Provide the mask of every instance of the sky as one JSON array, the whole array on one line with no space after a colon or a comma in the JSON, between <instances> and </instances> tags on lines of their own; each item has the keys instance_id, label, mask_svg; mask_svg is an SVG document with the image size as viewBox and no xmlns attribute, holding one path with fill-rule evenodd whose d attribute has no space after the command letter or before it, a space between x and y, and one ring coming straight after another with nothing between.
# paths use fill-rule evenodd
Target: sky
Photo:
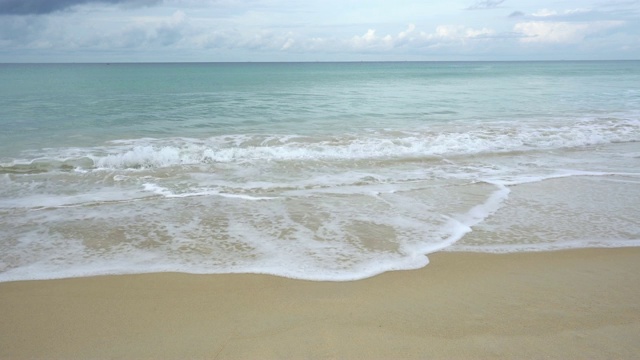
<instances>
[{"instance_id":1,"label":"sky","mask_svg":"<svg viewBox=\"0 0 640 360\"><path fill-rule=\"evenodd\" d=\"M305 61L379 61L506 60L581 60L640 59L640 0L450 0L444 1L366 0L0 0L0 62L128 62Z\"/></svg>"}]
</instances>

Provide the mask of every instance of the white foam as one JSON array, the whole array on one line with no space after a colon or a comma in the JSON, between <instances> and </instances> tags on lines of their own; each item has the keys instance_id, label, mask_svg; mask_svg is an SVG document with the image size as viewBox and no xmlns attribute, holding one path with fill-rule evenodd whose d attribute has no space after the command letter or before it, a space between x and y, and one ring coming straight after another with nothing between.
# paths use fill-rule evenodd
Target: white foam
<instances>
[{"instance_id":1,"label":"white foam","mask_svg":"<svg viewBox=\"0 0 640 360\"><path fill-rule=\"evenodd\" d=\"M49 149L31 159L16 159L0 164L0 171L19 171L18 167L33 166L35 170L59 167L63 164L73 164L78 171L86 170L88 158L96 169L120 169L139 170L177 166L219 163L245 163L277 161L323 161L401 158L447 157L476 154L558 149L624 142L640 141L640 120L628 119L607 120L597 119L586 119L572 123L562 122L535 127L525 124L493 123L487 122L456 130L427 128L413 131L370 131L361 133L332 136L252 135L228 135L202 139L185 138L124 140L110 142L108 146L91 148Z\"/></svg>"},{"instance_id":2,"label":"white foam","mask_svg":"<svg viewBox=\"0 0 640 360\"><path fill-rule=\"evenodd\" d=\"M621 176L640 177L640 173L628 172L612 172L588 171L569 169L557 169L554 173L543 175L529 175L507 176L492 180L491 181L497 184L508 186L521 185L523 184L540 182L553 179L559 179L563 178L585 176L596 177Z\"/></svg>"},{"instance_id":3,"label":"white foam","mask_svg":"<svg viewBox=\"0 0 640 360\"><path fill-rule=\"evenodd\" d=\"M427 264L426 253L446 247L469 231L469 226L489 215L503 189L499 188L494 195L489 194L486 202L458 219L444 217L429 206L424 206L402 193L356 192L280 198L218 193L215 197L181 197L166 187L148 182L143 185L144 190L161 196L138 203L104 205L100 208L91 207L59 209L55 212L42 212L38 215L14 215L3 220L12 222L18 231L12 235L21 245L12 249L9 257L27 262L21 266L10 268L0 274L0 281L45 277L50 278L58 277L160 271L178 271L196 273L219 273L242 272L265 273L301 279L342 281L359 279L392 270L413 269ZM34 223L37 233L21 233L19 229L27 228ZM263 200L262 206L253 206L254 201L237 200ZM152 248L144 250L148 243L155 244ZM48 242L39 241L45 233ZM427 212L414 212L421 207ZM381 231L371 233L371 228ZM403 191L419 191L408 188Z\"/></svg>"},{"instance_id":4,"label":"white foam","mask_svg":"<svg viewBox=\"0 0 640 360\"><path fill-rule=\"evenodd\" d=\"M246 200L256 201L261 200L272 200L278 198L276 197L259 197L242 194L241 194L240 194L218 193L217 195L224 197L241 199Z\"/></svg>"},{"instance_id":5,"label":"white foam","mask_svg":"<svg viewBox=\"0 0 640 360\"><path fill-rule=\"evenodd\" d=\"M484 203L477 205L472 208L465 214L458 216L458 220L470 227L477 225L499 209L507 198L510 192L509 188L500 184L495 184L499 189L492 193Z\"/></svg>"},{"instance_id":6,"label":"white foam","mask_svg":"<svg viewBox=\"0 0 640 360\"><path fill-rule=\"evenodd\" d=\"M169 198L181 198L203 196L219 196L223 197L255 201L260 200L270 200L275 199L278 197L255 196L240 194L226 193L211 189L203 189L199 188L195 189L191 188L188 192L175 193L164 187L151 183L144 183L143 186L145 191L151 192L158 195Z\"/></svg>"},{"instance_id":7,"label":"white foam","mask_svg":"<svg viewBox=\"0 0 640 360\"><path fill-rule=\"evenodd\" d=\"M535 129L488 124L452 130L379 131L331 136L228 135L206 139L174 138L118 141L94 148L50 149L28 161L13 160L1 175L0 204L0 238L8 240L0 245L0 281L41 278L166 271L198 273L264 273L310 280L355 280L392 270L411 269L428 264L427 254L446 249L480 251L527 251L553 247L626 246L638 242L610 239L544 244L522 244L471 246L460 240L485 224L510 201L510 191L521 185L563 178L583 177L612 178L629 187L640 174L623 169L634 157L617 157L621 163L609 167L604 156L592 161L594 155L583 147L597 142L638 141L637 122L621 120L612 125L587 121ZM93 165L82 162L80 171L72 171L59 163L78 164L74 159L90 159ZM52 164L44 174L37 171L43 162ZM25 165L32 173L11 167L17 164ZM556 151L574 145L578 150ZM613 153L618 148L606 147Z\"/></svg>"},{"instance_id":8,"label":"white foam","mask_svg":"<svg viewBox=\"0 0 640 360\"><path fill-rule=\"evenodd\" d=\"M486 245L486 244L478 246L474 245L455 245L442 250L449 252L466 252L489 253L494 253L498 254L505 253L532 252L558 251L563 250L593 248L615 248L640 247L640 239L626 239L622 240L602 239L579 239L581 240L550 242L546 243L514 244Z\"/></svg>"},{"instance_id":9,"label":"white foam","mask_svg":"<svg viewBox=\"0 0 640 360\"><path fill-rule=\"evenodd\" d=\"M156 184L150 183L144 183L143 186L145 191L148 191L158 195L161 195L167 197L177 197L172 192L167 189Z\"/></svg>"},{"instance_id":10,"label":"white foam","mask_svg":"<svg viewBox=\"0 0 640 360\"><path fill-rule=\"evenodd\" d=\"M51 208L73 207L95 205L103 203L113 203L134 201L144 198L138 192L132 191L119 191L111 189L102 190L75 195L66 195L45 193L47 194L25 195L18 197L6 198L0 199L0 208L5 210L25 208L35 210Z\"/></svg>"}]
</instances>

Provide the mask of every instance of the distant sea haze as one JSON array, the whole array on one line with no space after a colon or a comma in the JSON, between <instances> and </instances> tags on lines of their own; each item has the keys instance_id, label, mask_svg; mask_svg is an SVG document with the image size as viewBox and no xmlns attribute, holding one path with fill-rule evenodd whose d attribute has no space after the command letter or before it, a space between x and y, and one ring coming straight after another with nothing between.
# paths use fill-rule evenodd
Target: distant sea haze
<instances>
[{"instance_id":1,"label":"distant sea haze","mask_svg":"<svg viewBox=\"0 0 640 360\"><path fill-rule=\"evenodd\" d=\"M193 273L263 273L310 280L357 280L384 272L426 266L429 253L440 251L501 252L545 251L571 248L640 246L640 61L569 62L236 63L114 64L0 64L0 281L173 271Z\"/></svg>"}]
</instances>

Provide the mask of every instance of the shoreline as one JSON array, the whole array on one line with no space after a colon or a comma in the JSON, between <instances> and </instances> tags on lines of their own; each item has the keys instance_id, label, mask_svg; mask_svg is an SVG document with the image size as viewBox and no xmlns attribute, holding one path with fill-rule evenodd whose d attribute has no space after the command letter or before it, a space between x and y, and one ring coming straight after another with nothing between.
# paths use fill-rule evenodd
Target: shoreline
<instances>
[{"instance_id":1,"label":"shoreline","mask_svg":"<svg viewBox=\"0 0 640 360\"><path fill-rule=\"evenodd\" d=\"M640 247L605 249L579 249L548 252L497 254L442 252L428 255L431 264L417 270L393 271L362 280L343 282L317 282L251 274L198 275L177 273L163 273L6 282L0 284L0 358L41 358L56 359L83 358L138 359L179 358L525 358L635 358L640 351L640 262Z\"/></svg>"}]
</instances>

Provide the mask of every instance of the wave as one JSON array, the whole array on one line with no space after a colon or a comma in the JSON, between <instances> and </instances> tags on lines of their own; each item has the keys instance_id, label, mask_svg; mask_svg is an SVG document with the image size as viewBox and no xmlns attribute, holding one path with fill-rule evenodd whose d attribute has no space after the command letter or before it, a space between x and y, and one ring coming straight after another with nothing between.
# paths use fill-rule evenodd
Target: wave
<instances>
[{"instance_id":1,"label":"wave","mask_svg":"<svg viewBox=\"0 0 640 360\"><path fill-rule=\"evenodd\" d=\"M51 171L76 171L102 169L150 169L184 165L197 165L217 163L243 163L277 161L327 161L416 158L438 158L468 155L517 152L581 147L613 143L635 142L640 140L640 119L591 119L568 124L558 124L548 123L543 126L538 126L498 123L480 124L474 127L465 126L456 128L452 123L441 129L430 128L415 131L379 130L355 134L346 134L331 136L257 135L227 135L204 139L182 138L119 140L100 147L64 149L50 149L33 159L12 160L0 164L0 173L35 173Z\"/></svg>"},{"instance_id":2,"label":"wave","mask_svg":"<svg viewBox=\"0 0 640 360\"><path fill-rule=\"evenodd\" d=\"M5 163L0 163L0 174L35 174L44 173L52 171L71 172L94 167L94 163L93 159L86 157L80 157L78 158L60 159L44 158L40 158L32 160L16 160Z\"/></svg>"}]
</instances>

